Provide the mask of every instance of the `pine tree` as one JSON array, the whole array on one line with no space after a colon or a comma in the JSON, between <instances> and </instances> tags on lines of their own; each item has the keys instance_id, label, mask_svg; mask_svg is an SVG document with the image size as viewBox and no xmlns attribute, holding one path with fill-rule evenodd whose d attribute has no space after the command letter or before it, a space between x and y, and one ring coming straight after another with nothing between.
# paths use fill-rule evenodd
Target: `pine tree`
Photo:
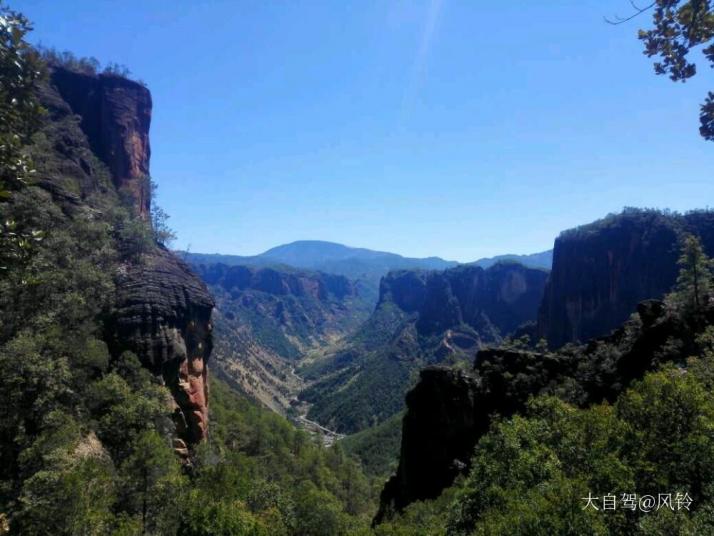
<instances>
[{"instance_id":1,"label":"pine tree","mask_svg":"<svg viewBox=\"0 0 714 536\"><path fill-rule=\"evenodd\" d=\"M699 239L692 235L688 235L683 239L681 254L678 263L680 270L677 282L675 294L677 300L684 305L700 308L712 291L714 277L712 271L714 267L714 263L705 253Z\"/></svg>"}]
</instances>

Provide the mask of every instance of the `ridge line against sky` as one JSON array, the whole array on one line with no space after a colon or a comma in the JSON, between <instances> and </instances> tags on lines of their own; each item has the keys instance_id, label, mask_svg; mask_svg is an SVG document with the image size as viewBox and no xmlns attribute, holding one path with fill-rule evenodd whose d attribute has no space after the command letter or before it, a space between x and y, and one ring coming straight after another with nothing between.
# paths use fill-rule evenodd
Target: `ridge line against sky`
<instances>
[{"instance_id":1,"label":"ridge line against sky","mask_svg":"<svg viewBox=\"0 0 714 536\"><path fill-rule=\"evenodd\" d=\"M113 2L105 0L62 2L47 0L24 0L9 3L35 22L30 41L127 65L152 91L154 106L151 134L153 179L159 184L158 200L180 237L175 248L243 255L311 237L414 257L435 256L465 262L506 253L523 254L550 249L559 232L631 206L686 210L704 207L714 196L714 146L698 135L698 108L712 84L713 72L701 63L698 76L681 85L656 75L636 36L638 29L652 24L646 15L616 28L603 23L603 17L629 10L626 0L508 4L446 0L377 2L195 2L180 6L166 0Z\"/></svg>"},{"instance_id":2,"label":"ridge line against sky","mask_svg":"<svg viewBox=\"0 0 714 536\"><path fill-rule=\"evenodd\" d=\"M175 248L175 251L179 251L183 253L188 253L202 255L215 255L245 257L258 257L263 255L276 248L293 245L297 242L318 242L331 245L342 246L352 250L366 250L370 252L391 255L395 254L405 258L420 259L437 258L449 262L459 262L459 264L466 264L492 258L504 256L526 256L543 254L551 251L552 247L546 250L522 253L517 254L508 252L500 253L496 255L463 261L454 261L453 259L443 258L435 255L431 255L424 257L412 257L393 251L375 250L362 246L332 242L316 239L306 239L289 243L276 245L265 250L257 252L244 254L235 254L218 251L181 250L180 248Z\"/></svg>"}]
</instances>

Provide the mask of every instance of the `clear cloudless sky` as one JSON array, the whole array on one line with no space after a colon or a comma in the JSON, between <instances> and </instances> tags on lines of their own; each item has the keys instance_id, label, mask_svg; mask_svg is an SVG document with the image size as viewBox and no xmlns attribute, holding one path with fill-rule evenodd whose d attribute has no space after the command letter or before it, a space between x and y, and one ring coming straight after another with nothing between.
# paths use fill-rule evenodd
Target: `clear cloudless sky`
<instances>
[{"instance_id":1,"label":"clear cloudless sky","mask_svg":"<svg viewBox=\"0 0 714 536\"><path fill-rule=\"evenodd\" d=\"M198 252L255 254L275 245L301 239L321 239L415 256L436 255L463 262L501 253L526 253L549 249L560 230L588 222L628 206L668 208L681 211L708 206L714 198L714 144L698 136L698 109L708 90L714 89L714 71L701 62L698 76L682 85L656 75L635 34L652 19L646 15L620 26L607 26L602 17L632 12L628 0L400 1L322 1L16 0L9 5L25 13L36 25L30 41L125 65L152 90L154 105L151 133L153 178L159 185L158 203L171 215L170 223L180 236L175 246Z\"/></svg>"}]
</instances>

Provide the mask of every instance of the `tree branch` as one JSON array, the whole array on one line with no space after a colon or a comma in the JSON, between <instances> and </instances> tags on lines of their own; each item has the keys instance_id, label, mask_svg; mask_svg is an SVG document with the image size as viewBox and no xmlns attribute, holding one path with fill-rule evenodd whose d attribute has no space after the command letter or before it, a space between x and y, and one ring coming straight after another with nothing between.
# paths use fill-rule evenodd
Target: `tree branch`
<instances>
[{"instance_id":1,"label":"tree branch","mask_svg":"<svg viewBox=\"0 0 714 536\"><path fill-rule=\"evenodd\" d=\"M629 21L646 12L653 8L657 3L656 1L651 2L650 4L646 6L641 8L632 0L628 0L630 4L636 12L627 17L620 17L619 15L615 15L614 19L604 17L605 22L612 25L619 25Z\"/></svg>"}]
</instances>

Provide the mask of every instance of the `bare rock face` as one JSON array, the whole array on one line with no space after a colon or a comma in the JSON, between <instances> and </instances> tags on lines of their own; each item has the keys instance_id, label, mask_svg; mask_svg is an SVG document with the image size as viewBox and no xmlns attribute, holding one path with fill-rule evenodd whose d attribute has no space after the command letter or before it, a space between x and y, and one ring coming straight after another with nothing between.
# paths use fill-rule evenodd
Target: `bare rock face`
<instances>
[{"instance_id":1,"label":"bare rock face","mask_svg":"<svg viewBox=\"0 0 714 536\"><path fill-rule=\"evenodd\" d=\"M561 361L549 356L523 350L483 349L478 353L473 371L469 374L457 369L442 367L429 367L421 371L419 383L407 394L407 411L403 419L400 458L396 474L388 480L380 496L380 507L374 521L376 525L415 501L434 499L460 475L466 473L470 466L474 448L479 438L488 431L494 412L507 417L525 406L528 397L538 392L556 378L569 371ZM543 371L533 382L530 375L536 363ZM518 380L507 380L503 370L508 370L508 378L524 378L528 384L524 385Z\"/></svg>"},{"instance_id":2,"label":"bare rock face","mask_svg":"<svg viewBox=\"0 0 714 536\"><path fill-rule=\"evenodd\" d=\"M673 287L678 273L679 237L684 233L691 233L699 236L708 255L714 254L714 212L695 212L684 215L669 215L647 210L631 210L563 233L555 241L553 267L538 315L537 335L546 338L551 346L556 348L568 342L581 341L605 335L625 321L642 300L660 298Z\"/></svg>"},{"instance_id":3,"label":"bare rock face","mask_svg":"<svg viewBox=\"0 0 714 536\"><path fill-rule=\"evenodd\" d=\"M150 154L149 131L151 119L152 103L151 95L147 88L136 82L119 76L108 74L91 75L77 72L56 66L51 73L51 82L63 99L81 119L80 125L86 136L94 153L109 166L116 188L132 197L140 217L148 220L150 212L150 190L148 182Z\"/></svg>"},{"instance_id":4,"label":"bare rock face","mask_svg":"<svg viewBox=\"0 0 714 536\"><path fill-rule=\"evenodd\" d=\"M126 271L119 276L116 318L112 338L115 352L123 350L133 350L149 369L162 376L173 395L176 404L175 415L178 436L187 444L194 444L206 438L208 425L208 371L206 365L212 349L211 320L213 301L204 284L186 265L168 250L160 248L145 256L142 262L126 267Z\"/></svg>"}]
</instances>

